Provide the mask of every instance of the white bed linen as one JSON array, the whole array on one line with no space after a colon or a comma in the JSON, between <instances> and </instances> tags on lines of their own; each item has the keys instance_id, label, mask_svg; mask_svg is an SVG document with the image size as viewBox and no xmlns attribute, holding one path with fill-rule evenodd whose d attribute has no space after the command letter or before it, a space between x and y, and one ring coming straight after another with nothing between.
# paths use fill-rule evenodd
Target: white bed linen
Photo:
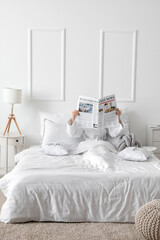
<instances>
[{"instance_id":1,"label":"white bed linen","mask_svg":"<svg viewBox=\"0 0 160 240\"><path fill-rule=\"evenodd\" d=\"M104 149L104 142L102 145L98 141L97 146L98 155L104 165L106 163L106 169L101 168L90 160L84 157L86 153L80 155L58 156L48 156L42 154L39 147L28 149L17 155L18 164L14 169L0 180L0 187L7 199L2 208L0 218L2 222L9 223L31 221L49 221L80 222L90 221L99 222L134 222L136 211L145 203L160 197L160 160L153 155L145 162L131 162L118 159L115 153L110 153L110 158L106 157L106 151Z\"/></svg>"}]
</instances>

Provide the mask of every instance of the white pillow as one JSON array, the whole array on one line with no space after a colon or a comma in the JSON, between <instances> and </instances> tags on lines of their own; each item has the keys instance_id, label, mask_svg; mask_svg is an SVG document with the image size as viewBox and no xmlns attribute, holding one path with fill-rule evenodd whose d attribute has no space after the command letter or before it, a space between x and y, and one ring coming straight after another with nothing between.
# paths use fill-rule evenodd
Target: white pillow
<instances>
[{"instance_id":1,"label":"white pillow","mask_svg":"<svg viewBox=\"0 0 160 240\"><path fill-rule=\"evenodd\" d=\"M39 112L40 118L40 128L41 128L40 130L41 138L43 138L44 132L44 128L45 120L47 119L53 121L51 122L62 124L67 125L68 122L71 117L71 114L63 113L56 114L56 113L43 112Z\"/></svg>"},{"instance_id":2,"label":"white pillow","mask_svg":"<svg viewBox=\"0 0 160 240\"><path fill-rule=\"evenodd\" d=\"M57 143L49 143L51 144L42 145L42 152L47 155L55 156L59 156L68 155L68 151L66 147L63 143L55 144Z\"/></svg>"},{"instance_id":3,"label":"white pillow","mask_svg":"<svg viewBox=\"0 0 160 240\"><path fill-rule=\"evenodd\" d=\"M81 138L73 138L69 136L68 135L66 129L67 125L62 123L56 123L52 121L45 119L44 122L44 130L43 134L42 145L52 143L62 143L69 147L70 146L77 145L81 140Z\"/></svg>"},{"instance_id":4,"label":"white pillow","mask_svg":"<svg viewBox=\"0 0 160 240\"><path fill-rule=\"evenodd\" d=\"M149 151L154 152L157 148L158 147L148 146L143 146L143 149L145 149Z\"/></svg>"},{"instance_id":5,"label":"white pillow","mask_svg":"<svg viewBox=\"0 0 160 240\"><path fill-rule=\"evenodd\" d=\"M117 156L121 158L122 159L133 161L146 161L152 154L152 152L147 150L143 148L133 147L128 147L126 148L122 151L117 154Z\"/></svg>"}]
</instances>

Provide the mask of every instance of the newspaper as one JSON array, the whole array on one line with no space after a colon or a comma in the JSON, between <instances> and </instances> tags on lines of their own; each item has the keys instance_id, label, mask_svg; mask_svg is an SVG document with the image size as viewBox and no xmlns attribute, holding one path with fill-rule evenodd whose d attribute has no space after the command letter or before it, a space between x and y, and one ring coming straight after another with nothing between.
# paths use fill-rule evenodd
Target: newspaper
<instances>
[{"instance_id":1,"label":"newspaper","mask_svg":"<svg viewBox=\"0 0 160 240\"><path fill-rule=\"evenodd\" d=\"M78 102L78 110L80 115L76 118L76 120L81 128L106 128L116 126L118 125L118 118L116 114L116 102L115 95L113 94L99 99L87 97L80 96Z\"/></svg>"}]
</instances>

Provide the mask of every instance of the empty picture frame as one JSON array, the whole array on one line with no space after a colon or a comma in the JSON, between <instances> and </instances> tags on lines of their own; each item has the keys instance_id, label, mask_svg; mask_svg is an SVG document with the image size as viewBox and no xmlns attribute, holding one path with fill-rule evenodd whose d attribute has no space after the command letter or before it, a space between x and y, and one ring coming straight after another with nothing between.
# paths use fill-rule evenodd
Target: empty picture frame
<instances>
[{"instance_id":1,"label":"empty picture frame","mask_svg":"<svg viewBox=\"0 0 160 240\"><path fill-rule=\"evenodd\" d=\"M100 97L115 93L116 97L116 100L120 102L135 102L135 90L136 68L136 54L137 30L133 31L106 31L100 30L100 65L99 88L99 95Z\"/></svg>"},{"instance_id":2,"label":"empty picture frame","mask_svg":"<svg viewBox=\"0 0 160 240\"><path fill-rule=\"evenodd\" d=\"M65 36L66 32L65 29L60 30L50 29L28 29L29 54L29 64L28 62L29 70L29 96L31 100L42 101L65 101L65 91L64 86L65 88Z\"/></svg>"}]
</instances>

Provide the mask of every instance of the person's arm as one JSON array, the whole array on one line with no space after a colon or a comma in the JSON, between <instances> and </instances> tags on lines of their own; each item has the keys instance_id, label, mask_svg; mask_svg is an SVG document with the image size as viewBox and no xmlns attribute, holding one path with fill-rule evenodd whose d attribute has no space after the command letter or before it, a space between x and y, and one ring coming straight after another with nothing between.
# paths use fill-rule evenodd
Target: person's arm
<instances>
[{"instance_id":1,"label":"person's arm","mask_svg":"<svg viewBox=\"0 0 160 240\"><path fill-rule=\"evenodd\" d=\"M83 132L83 129L78 127L77 122L76 123L75 119L79 114L78 110L74 110L72 113L72 117L69 121L67 125L67 133L70 137L77 138L81 137Z\"/></svg>"},{"instance_id":2,"label":"person's arm","mask_svg":"<svg viewBox=\"0 0 160 240\"><path fill-rule=\"evenodd\" d=\"M121 112L119 108L116 108L116 113L118 117L118 120L119 122L122 126L123 128L123 124L120 118L121 114Z\"/></svg>"},{"instance_id":3,"label":"person's arm","mask_svg":"<svg viewBox=\"0 0 160 240\"><path fill-rule=\"evenodd\" d=\"M70 124L71 126L74 122L76 117L80 115L78 110L74 110L72 113L72 118Z\"/></svg>"}]
</instances>

